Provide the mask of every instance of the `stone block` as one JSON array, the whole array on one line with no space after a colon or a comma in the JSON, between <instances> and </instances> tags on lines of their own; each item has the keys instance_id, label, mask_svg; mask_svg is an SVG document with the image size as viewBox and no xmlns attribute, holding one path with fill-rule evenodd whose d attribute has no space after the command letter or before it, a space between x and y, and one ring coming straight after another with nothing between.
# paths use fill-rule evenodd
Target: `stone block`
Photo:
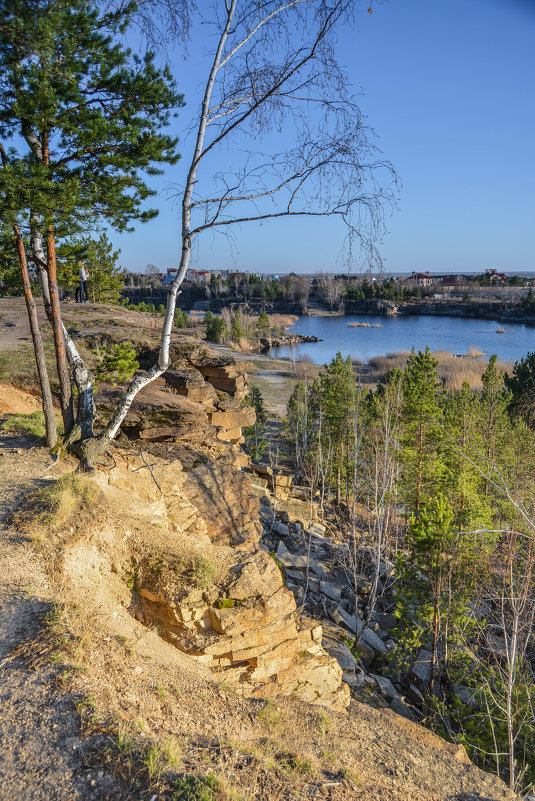
<instances>
[{"instance_id":1,"label":"stone block","mask_svg":"<svg viewBox=\"0 0 535 801\"><path fill-rule=\"evenodd\" d=\"M357 667L357 663L348 646L344 643L340 643L326 648L327 652L334 658L335 658L343 671L355 671Z\"/></svg>"},{"instance_id":2,"label":"stone block","mask_svg":"<svg viewBox=\"0 0 535 801\"><path fill-rule=\"evenodd\" d=\"M398 714L412 721L416 721L416 716L411 708L406 704L401 696L397 695L392 699L390 705L390 709L391 709Z\"/></svg>"},{"instance_id":3,"label":"stone block","mask_svg":"<svg viewBox=\"0 0 535 801\"><path fill-rule=\"evenodd\" d=\"M326 527L322 524L318 523L312 523L307 530L311 533L319 536L320 537L324 537L326 531Z\"/></svg>"},{"instance_id":4,"label":"stone block","mask_svg":"<svg viewBox=\"0 0 535 801\"><path fill-rule=\"evenodd\" d=\"M253 425L256 419L255 411L253 407L244 405L240 410L234 411L218 410L212 413L211 418L212 425L219 426L226 429L234 429Z\"/></svg>"},{"instance_id":5,"label":"stone block","mask_svg":"<svg viewBox=\"0 0 535 801\"><path fill-rule=\"evenodd\" d=\"M423 695L415 684L411 684L406 691L407 698L411 703L421 707L423 707L425 703Z\"/></svg>"},{"instance_id":6,"label":"stone block","mask_svg":"<svg viewBox=\"0 0 535 801\"><path fill-rule=\"evenodd\" d=\"M362 632L360 636L360 641L367 645L373 650L376 655L381 654L386 652L386 648L383 641L379 638L377 634L369 628L365 628Z\"/></svg>"},{"instance_id":7,"label":"stone block","mask_svg":"<svg viewBox=\"0 0 535 801\"><path fill-rule=\"evenodd\" d=\"M420 687L425 688L430 680L431 660L432 654L425 649L421 649L415 662L411 668L410 673L411 677L415 679Z\"/></svg>"},{"instance_id":8,"label":"stone block","mask_svg":"<svg viewBox=\"0 0 535 801\"><path fill-rule=\"evenodd\" d=\"M225 442L235 443L239 442L242 438L242 433L241 428L226 430L228 429L221 429L217 432L216 437L219 440Z\"/></svg>"},{"instance_id":9,"label":"stone block","mask_svg":"<svg viewBox=\"0 0 535 801\"><path fill-rule=\"evenodd\" d=\"M324 581L320 581L320 592L331 599L335 601L340 601L341 597L341 589L338 585L328 581L322 580Z\"/></svg>"},{"instance_id":10,"label":"stone block","mask_svg":"<svg viewBox=\"0 0 535 801\"><path fill-rule=\"evenodd\" d=\"M253 471L262 476L272 476L273 472L271 467L262 463L257 463L251 462L250 466Z\"/></svg>"},{"instance_id":11,"label":"stone block","mask_svg":"<svg viewBox=\"0 0 535 801\"><path fill-rule=\"evenodd\" d=\"M350 615L340 606L333 605L329 607L328 614L332 621L343 628L353 637L362 630L362 622L357 615Z\"/></svg>"},{"instance_id":12,"label":"stone block","mask_svg":"<svg viewBox=\"0 0 535 801\"><path fill-rule=\"evenodd\" d=\"M301 568L306 569L307 563L307 558L303 555L297 555L291 554L281 541L277 549L276 555L285 567Z\"/></svg>"},{"instance_id":13,"label":"stone block","mask_svg":"<svg viewBox=\"0 0 535 801\"><path fill-rule=\"evenodd\" d=\"M254 496L261 498L270 498L270 491L265 487L257 485L258 484L251 483L251 491Z\"/></svg>"},{"instance_id":14,"label":"stone block","mask_svg":"<svg viewBox=\"0 0 535 801\"><path fill-rule=\"evenodd\" d=\"M287 537L289 534L289 527L283 523L277 520L274 520L271 526L271 530L280 536Z\"/></svg>"},{"instance_id":15,"label":"stone block","mask_svg":"<svg viewBox=\"0 0 535 801\"><path fill-rule=\"evenodd\" d=\"M381 694L390 701L396 697L398 693L391 681L386 677L375 674L371 674L372 678L374 679L375 683Z\"/></svg>"}]
</instances>

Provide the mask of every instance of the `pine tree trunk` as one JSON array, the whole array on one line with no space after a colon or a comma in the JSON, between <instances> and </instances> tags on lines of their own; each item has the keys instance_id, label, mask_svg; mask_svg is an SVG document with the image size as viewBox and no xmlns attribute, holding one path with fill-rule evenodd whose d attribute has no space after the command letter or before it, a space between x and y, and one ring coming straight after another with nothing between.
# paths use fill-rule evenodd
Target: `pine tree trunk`
<instances>
[{"instance_id":1,"label":"pine tree trunk","mask_svg":"<svg viewBox=\"0 0 535 801\"><path fill-rule=\"evenodd\" d=\"M436 657L438 633L439 614L438 613L440 581L438 577L435 581L434 596L433 624L432 639L431 661L430 668L430 693L433 694L435 681L436 665L437 660Z\"/></svg>"},{"instance_id":2,"label":"pine tree trunk","mask_svg":"<svg viewBox=\"0 0 535 801\"><path fill-rule=\"evenodd\" d=\"M57 430L49 379L46 364L44 350L37 317L36 306L31 287L27 263L26 253L22 236L18 225L14 224L13 229L16 240L24 294L29 321L41 392L43 410L45 419L46 443L49 448L53 448L57 441Z\"/></svg>"},{"instance_id":3,"label":"pine tree trunk","mask_svg":"<svg viewBox=\"0 0 535 801\"><path fill-rule=\"evenodd\" d=\"M56 421L53 408L53 401L46 364L43 345L38 322L35 303L32 292L27 263L26 251L24 245L23 238L18 226L15 221L12 226L16 241L18 255L24 293L37 368L41 391L42 405L45 419L46 445L51 448L55 446L57 441L57 434ZM7 168L7 158L4 148L0 144L0 155L2 166Z\"/></svg>"},{"instance_id":4,"label":"pine tree trunk","mask_svg":"<svg viewBox=\"0 0 535 801\"><path fill-rule=\"evenodd\" d=\"M53 227L49 224L47 228L47 257L48 279L52 317L52 323L58 375L60 386L60 402L65 431L66 435L70 434L74 423L72 393L65 345L62 329L61 314L57 278L55 240Z\"/></svg>"}]
</instances>

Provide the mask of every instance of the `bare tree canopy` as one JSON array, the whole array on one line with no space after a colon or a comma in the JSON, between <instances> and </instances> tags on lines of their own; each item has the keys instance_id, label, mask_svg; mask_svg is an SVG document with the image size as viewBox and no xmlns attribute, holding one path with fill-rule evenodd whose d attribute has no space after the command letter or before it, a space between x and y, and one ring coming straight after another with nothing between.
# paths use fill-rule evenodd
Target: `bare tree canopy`
<instances>
[{"instance_id":1,"label":"bare tree canopy","mask_svg":"<svg viewBox=\"0 0 535 801\"><path fill-rule=\"evenodd\" d=\"M212 30L214 53L199 117L195 120L197 139L183 198L183 234L193 237L207 229L226 228L233 223L303 215L340 217L347 226L349 248L356 239L373 262L378 260L377 242L383 231L385 207L394 201L395 174L390 163L382 159L348 85L348 78L336 60L336 33L340 26L353 23L359 3L344 1L326 3L315 0L267 0L261 3L250 0L236 0L230 3L216 2L204 21ZM243 153L243 140L250 141L250 148ZM234 163L227 169L221 169L221 161ZM238 137L241 151L234 153Z\"/></svg>"},{"instance_id":2,"label":"bare tree canopy","mask_svg":"<svg viewBox=\"0 0 535 801\"><path fill-rule=\"evenodd\" d=\"M33 256L47 268L44 293L49 283L58 365L62 368L65 414L69 416L70 443L87 463L103 452L118 430L138 392L168 369L169 347L177 295L189 266L192 243L204 231L228 231L232 225L295 216L335 216L345 225L349 255L357 241L370 262L378 259L377 243L384 229L384 209L394 201L396 177L391 164L381 158L336 58L337 32L343 26L352 26L361 5L357 0L215 0L209 5L188 3L183 0L142 0L136 6L121 0L118 5L107 0L99 5L106 10L105 20L125 16L125 25L113 28L116 36L125 30L134 13L147 38L159 38L163 48L172 36L183 49L194 46L198 24L210 32L206 75L201 77L202 101L191 121L193 147L189 161L185 155L186 179L178 194L181 200L180 259L176 276L170 285L157 363L150 370L136 374L106 428L98 436L93 436L92 378L62 324L55 271L55 244L52 220L47 223L47 264L36 244ZM145 86L150 87L149 78L171 83L162 106L162 115L175 97L170 73L152 68L152 54L144 54ZM67 358L78 387L78 410L76 420L70 421L73 398L68 373ZM148 148L161 140L162 148L175 142L153 132L142 140ZM83 150L90 168L98 180L102 167L97 158ZM97 19L91 0L78 0L82 11ZM120 80L129 81L126 70L115 77L120 97ZM101 51L113 40L98 40ZM149 175L158 170L142 162ZM100 49L93 57L101 62ZM51 55L60 59L59 50ZM132 124L125 109L125 120ZM110 181L110 192L117 183Z\"/></svg>"},{"instance_id":3,"label":"bare tree canopy","mask_svg":"<svg viewBox=\"0 0 535 801\"><path fill-rule=\"evenodd\" d=\"M228 230L231 225L291 216L338 216L346 226L349 254L357 240L371 261L379 259L377 243L383 233L385 207L394 202L396 178L392 165L381 158L336 58L336 35L341 25L353 25L360 4L355 0L214 0L208 11L189 6L212 31L212 46L201 105L192 122L194 144L184 186L180 188L181 208L180 233L181 252L179 267L169 290L158 361L149 371L135 377L102 436L108 440L115 436L137 392L164 372L169 362L169 348L177 294L188 269L193 240L204 231ZM238 138L250 140L251 148L237 155L234 166L223 169L221 152L231 153ZM267 134L277 134L282 148L276 152L261 149ZM178 23L194 31L194 24L185 11ZM201 192L206 176L212 191ZM160 0L147 0L147 9L153 2L162 11ZM180 0L175 9L185 10Z\"/></svg>"},{"instance_id":4,"label":"bare tree canopy","mask_svg":"<svg viewBox=\"0 0 535 801\"><path fill-rule=\"evenodd\" d=\"M348 85L348 80L336 57L337 33L341 26L353 25L360 3L356 0L216 0L201 19L212 31L213 46L201 106L194 122L195 142L184 187L180 188L181 204L181 257L178 272L170 288L159 361L160 368L166 364L176 295L189 266L192 243L204 231L228 230L232 225L292 216L336 216L345 223L349 256L356 240L364 250L369 262L380 261L377 244L384 230L385 207L394 203L396 175L391 164L381 158ZM250 141L251 148L233 155L237 137ZM269 142L280 141L280 149L262 148L269 133ZM222 161L234 161L233 167L221 168ZM208 175L210 191L203 191Z\"/></svg>"}]
</instances>

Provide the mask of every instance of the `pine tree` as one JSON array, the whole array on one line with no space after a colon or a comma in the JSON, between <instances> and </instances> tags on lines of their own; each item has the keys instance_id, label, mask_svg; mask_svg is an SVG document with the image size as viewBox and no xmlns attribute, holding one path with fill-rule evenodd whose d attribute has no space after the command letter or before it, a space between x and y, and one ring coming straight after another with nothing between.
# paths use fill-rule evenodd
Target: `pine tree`
<instances>
[{"instance_id":1,"label":"pine tree","mask_svg":"<svg viewBox=\"0 0 535 801\"><path fill-rule=\"evenodd\" d=\"M89 275L89 294L92 302L114 304L119 303L124 283L124 271L118 266L117 262L120 250L114 251L113 247L106 234L102 234L97 240L90 237L79 236L69 240L58 248L58 284L65 289L70 289L79 283L78 266L80 261L84 262Z\"/></svg>"},{"instance_id":2,"label":"pine tree","mask_svg":"<svg viewBox=\"0 0 535 801\"><path fill-rule=\"evenodd\" d=\"M0 192L9 187L13 214L25 208L28 228L32 226L33 257L40 270L45 306L53 328L64 427L71 441L92 438L93 413L91 376L62 325L57 282L56 234L71 235L87 229L88 224L104 216L107 223L120 230L126 229L133 219L150 219L157 212L143 208L144 203L153 193L146 184L143 173L156 174L160 164L176 162L176 140L162 133L171 109L182 103L167 69L158 70L150 53L140 58L113 40L129 26L136 5L125 4L103 15L90 0L75 0L67 5L55 0L37 4L36 0L4 0L0 30L0 136L13 143L0 179ZM71 362L78 391L77 431L73 431L73 398L67 356ZM43 234L46 244L46 259L41 246Z\"/></svg>"},{"instance_id":3,"label":"pine tree","mask_svg":"<svg viewBox=\"0 0 535 801\"><path fill-rule=\"evenodd\" d=\"M510 394L505 385L504 374L499 372L496 367L497 357L495 354L490 357L488 365L482 377L482 391L480 399L480 428L482 439L481 450L488 466L497 465L498 461L502 460L508 450L509 431L511 427L508 412L508 408L510 401ZM490 487L489 483L485 482L484 490L485 495L489 495Z\"/></svg>"},{"instance_id":4,"label":"pine tree","mask_svg":"<svg viewBox=\"0 0 535 801\"><path fill-rule=\"evenodd\" d=\"M477 571L473 568L482 553L473 537L465 537L457 529L453 520L453 511L441 493L421 507L417 516L412 516L407 541L409 570L405 575L407 600L413 604L412 616L423 638L430 631L431 662L430 692L433 693L438 661L439 641L442 640L442 653L447 662L450 647L455 641L457 632L467 625L468 605L473 596Z\"/></svg>"},{"instance_id":5,"label":"pine tree","mask_svg":"<svg viewBox=\"0 0 535 801\"><path fill-rule=\"evenodd\" d=\"M440 384L437 371L438 363L427 348L415 354L414 347L407 362L403 377L403 406L402 410L403 430L402 434L403 454L403 491L410 509L419 510L423 502L434 494L443 482L444 468L440 454L440 445L442 434L439 422L441 413L437 398L437 394Z\"/></svg>"},{"instance_id":6,"label":"pine tree","mask_svg":"<svg viewBox=\"0 0 535 801\"><path fill-rule=\"evenodd\" d=\"M264 405L261 390L255 385L251 383L248 395L246 398L246 403L254 408L256 415L255 423L251 426L245 427L243 431L250 454L254 461L259 461L269 445L266 435L267 427L266 428L267 414Z\"/></svg>"},{"instance_id":7,"label":"pine tree","mask_svg":"<svg viewBox=\"0 0 535 801\"><path fill-rule=\"evenodd\" d=\"M459 392L450 392L443 398L444 424L446 435L443 452L447 471L447 492L454 514L455 525L462 531L476 528L491 527L492 513L489 502L483 491L484 484L481 474L471 460L474 455L474 448L480 447L479 414L480 401L471 390L466 380Z\"/></svg>"},{"instance_id":8,"label":"pine tree","mask_svg":"<svg viewBox=\"0 0 535 801\"><path fill-rule=\"evenodd\" d=\"M207 311L205 316L206 330L206 339L210 342L221 343L223 340L227 331L225 320L221 317L216 315L209 311Z\"/></svg>"},{"instance_id":9,"label":"pine tree","mask_svg":"<svg viewBox=\"0 0 535 801\"><path fill-rule=\"evenodd\" d=\"M22 291L22 284L16 244L11 225L5 219L0 226L0 294L5 295L20 295Z\"/></svg>"},{"instance_id":10,"label":"pine tree","mask_svg":"<svg viewBox=\"0 0 535 801\"><path fill-rule=\"evenodd\" d=\"M513 415L523 417L531 428L535 427L535 353L531 352L521 359L515 362L514 368L511 376L505 376L505 384L511 394L510 408Z\"/></svg>"},{"instance_id":11,"label":"pine tree","mask_svg":"<svg viewBox=\"0 0 535 801\"><path fill-rule=\"evenodd\" d=\"M262 311L259 316L256 325L258 331L263 335L268 335L271 329L271 325L269 315L264 311Z\"/></svg>"},{"instance_id":12,"label":"pine tree","mask_svg":"<svg viewBox=\"0 0 535 801\"><path fill-rule=\"evenodd\" d=\"M344 360L339 350L329 365L326 365L315 383L315 393L317 412L322 415L322 436L325 440L325 446L331 448L333 453L332 468L336 492L336 502L340 506L343 484L346 490L346 502L349 503L349 494L350 484L353 477L355 433L357 410L360 398L357 388L350 355Z\"/></svg>"},{"instance_id":13,"label":"pine tree","mask_svg":"<svg viewBox=\"0 0 535 801\"><path fill-rule=\"evenodd\" d=\"M10 226L16 251L20 275L20 284L24 295L39 381L46 432L46 445L51 448L55 446L57 441L57 429L50 384L43 345L31 283L26 246L19 222L20 212L18 193L9 170L7 156L2 145L0 143L0 159L2 167L0 174L4 180L4 194L0 193L0 212L4 221L5 232ZM7 255L10 259L9 249Z\"/></svg>"}]
</instances>

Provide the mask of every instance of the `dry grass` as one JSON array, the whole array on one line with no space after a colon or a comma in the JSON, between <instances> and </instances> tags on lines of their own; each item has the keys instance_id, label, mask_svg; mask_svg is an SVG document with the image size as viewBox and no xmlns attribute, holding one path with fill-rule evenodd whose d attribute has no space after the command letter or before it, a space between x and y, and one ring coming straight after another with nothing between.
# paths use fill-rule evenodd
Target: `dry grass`
<instances>
[{"instance_id":1,"label":"dry grass","mask_svg":"<svg viewBox=\"0 0 535 801\"><path fill-rule=\"evenodd\" d=\"M285 329L292 326L299 318L297 315L270 314L269 316L270 320L271 327L276 330L280 330Z\"/></svg>"},{"instance_id":2,"label":"dry grass","mask_svg":"<svg viewBox=\"0 0 535 801\"><path fill-rule=\"evenodd\" d=\"M438 375L443 384L445 389L459 391L462 387L464 381L468 381L470 388L474 391L481 390L482 386L481 378L488 364L488 360L476 346L471 346L467 354L462 356L458 356L447 351L434 351L432 355L438 362ZM365 377L369 383L374 383L383 379L387 371L397 368L405 369L410 352L406 351L389 352L384 356L376 356L371 358L368 363L369 371ZM512 373L513 363L498 360L496 366L498 371Z\"/></svg>"},{"instance_id":3,"label":"dry grass","mask_svg":"<svg viewBox=\"0 0 535 801\"><path fill-rule=\"evenodd\" d=\"M481 358L485 356L485 354L479 347L472 345L469 348L467 353L467 357L474 358Z\"/></svg>"},{"instance_id":4,"label":"dry grass","mask_svg":"<svg viewBox=\"0 0 535 801\"><path fill-rule=\"evenodd\" d=\"M0 352L0 381L5 381L21 388L38 386L38 378L33 347L25 344L16 348L6 349ZM57 375L55 363L55 354L53 342L46 341L43 343L47 368L52 389L56 390L58 386Z\"/></svg>"},{"instance_id":5,"label":"dry grass","mask_svg":"<svg viewBox=\"0 0 535 801\"><path fill-rule=\"evenodd\" d=\"M94 497L95 489L89 478L72 473L63 476L49 485L29 495L22 506L11 516L19 531L29 534L33 540L38 541L42 538L44 532L53 533L65 527L67 522L74 514L84 508L89 507Z\"/></svg>"}]
</instances>

